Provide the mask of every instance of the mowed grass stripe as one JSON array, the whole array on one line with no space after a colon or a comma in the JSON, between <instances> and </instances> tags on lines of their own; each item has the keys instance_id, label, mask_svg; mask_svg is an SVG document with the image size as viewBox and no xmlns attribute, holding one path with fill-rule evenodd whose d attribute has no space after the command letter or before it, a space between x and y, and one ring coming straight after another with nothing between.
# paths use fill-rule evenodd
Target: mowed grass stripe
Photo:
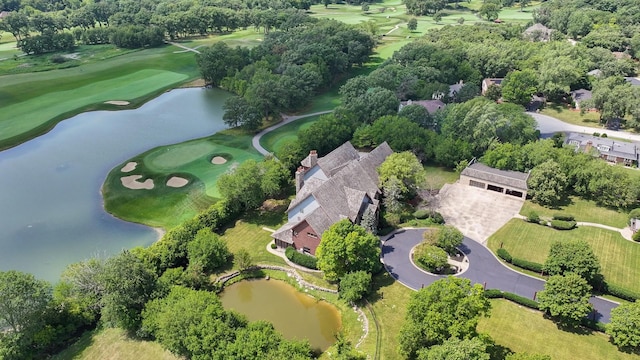
<instances>
[{"instance_id":1,"label":"mowed grass stripe","mask_svg":"<svg viewBox=\"0 0 640 360\"><path fill-rule=\"evenodd\" d=\"M577 221L597 223L619 228L623 228L627 226L628 217L626 213L598 206L593 200L585 200L575 196L570 198L570 203L558 209L551 209L543 207L530 201L526 201L519 214L526 216L532 211L536 212L538 215L551 218L555 214L560 213L573 215ZM633 173L636 175L637 171Z\"/></svg>"},{"instance_id":2,"label":"mowed grass stripe","mask_svg":"<svg viewBox=\"0 0 640 360\"><path fill-rule=\"evenodd\" d=\"M512 256L540 263L545 261L552 243L556 241L583 240L589 243L599 260L603 274L608 282L636 291L640 291L640 244L625 240L619 233L599 228L583 226L569 231L561 231L538 225L528 223L518 219L512 219L501 229L489 238L488 245L494 252L502 245Z\"/></svg>"},{"instance_id":3,"label":"mowed grass stripe","mask_svg":"<svg viewBox=\"0 0 640 360\"><path fill-rule=\"evenodd\" d=\"M4 107L0 119L3 129L0 135L0 140L6 140L43 125L60 115L90 105L110 100L131 100L146 95L150 88L164 88L188 79L188 75L160 70L143 70L132 74L83 86L73 90L54 92L34 98L30 100L13 105Z\"/></svg>"},{"instance_id":4,"label":"mowed grass stripe","mask_svg":"<svg viewBox=\"0 0 640 360\"><path fill-rule=\"evenodd\" d=\"M603 359L616 360L638 359L637 355L620 352L613 344L609 343L609 337L604 334L595 332L591 333L574 333L560 330L555 323L544 318L542 313L518 305L505 300L491 300L492 307L490 317L481 319L478 326L478 332L489 334L496 344L503 346L515 352L524 352L550 355L553 360L598 360Z\"/></svg>"}]
</instances>

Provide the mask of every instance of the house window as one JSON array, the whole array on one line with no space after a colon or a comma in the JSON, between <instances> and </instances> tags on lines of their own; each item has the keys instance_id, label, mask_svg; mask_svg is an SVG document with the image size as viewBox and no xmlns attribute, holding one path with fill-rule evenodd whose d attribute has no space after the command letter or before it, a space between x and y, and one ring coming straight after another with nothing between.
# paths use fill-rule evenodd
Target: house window
<instances>
[{"instance_id":1,"label":"house window","mask_svg":"<svg viewBox=\"0 0 640 360\"><path fill-rule=\"evenodd\" d=\"M307 247L303 247L303 252L305 253L309 253L309 254L311 253L311 249Z\"/></svg>"},{"instance_id":2,"label":"house window","mask_svg":"<svg viewBox=\"0 0 640 360\"><path fill-rule=\"evenodd\" d=\"M579 146L580 144L581 143L577 140L570 140L569 143L570 145Z\"/></svg>"},{"instance_id":3,"label":"house window","mask_svg":"<svg viewBox=\"0 0 640 360\"><path fill-rule=\"evenodd\" d=\"M629 159L624 159L624 163L626 166L630 166L633 165L633 160Z\"/></svg>"},{"instance_id":4,"label":"house window","mask_svg":"<svg viewBox=\"0 0 640 360\"><path fill-rule=\"evenodd\" d=\"M294 236L298 236L298 232L294 230L293 233Z\"/></svg>"},{"instance_id":5,"label":"house window","mask_svg":"<svg viewBox=\"0 0 640 360\"><path fill-rule=\"evenodd\" d=\"M611 155L607 155L607 160L610 162L616 162L617 160L617 158L615 156Z\"/></svg>"},{"instance_id":6,"label":"house window","mask_svg":"<svg viewBox=\"0 0 640 360\"><path fill-rule=\"evenodd\" d=\"M313 233L307 232L307 234L308 236L313 238L317 238L317 235Z\"/></svg>"},{"instance_id":7,"label":"house window","mask_svg":"<svg viewBox=\"0 0 640 360\"><path fill-rule=\"evenodd\" d=\"M597 149L600 151L604 152L608 152L610 149L610 147L606 145L597 145Z\"/></svg>"},{"instance_id":8,"label":"house window","mask_svg":"<svg viewBox=\"0 0 640 360\"><path fill-rule=\"evenodd\" d=\"M470 180L469 183L470 186L480 188L485 189L485 183L480 182L472 180Z\"/></svg>"}]
</instances>

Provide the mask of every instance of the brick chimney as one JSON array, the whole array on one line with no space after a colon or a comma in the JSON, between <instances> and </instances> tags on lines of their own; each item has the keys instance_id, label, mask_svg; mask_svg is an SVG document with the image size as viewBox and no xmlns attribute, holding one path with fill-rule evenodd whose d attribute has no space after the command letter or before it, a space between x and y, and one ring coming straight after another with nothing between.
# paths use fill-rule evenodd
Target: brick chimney
<instances>
[{"instance_id":1,"label":"brick chimney","mask_svg":"<svg viewBox=\"0 0 640 360\"><path fill-rule=\"evenodd\" d=\"M315 150L311 150L309 154L310 166L310 168L313 168L317 163L318 158L317 151Z\"/></svg>"},{"instance_id":2,"label":"brick chimney","mask_svg":"<svg viewBox=\"0 0 640 360\"><path fill-rule=\"evenodd\" d=\"M587 141L584 152L587 154L589 154L592 148L592 144L593 145L592 141Z\"/></svg>"},{"instance_id":3,"label":"brick chimney","mask_svg":"<svg viewBox=\"0 0 640 360\"><path fill-rule=\"evenodd\" d=\"M305 167L299 166L295 174L295 180L296 192L297 194L302 187L303 187L304 183L304 175L306 171Z\"/></svg>"}]
</instances>

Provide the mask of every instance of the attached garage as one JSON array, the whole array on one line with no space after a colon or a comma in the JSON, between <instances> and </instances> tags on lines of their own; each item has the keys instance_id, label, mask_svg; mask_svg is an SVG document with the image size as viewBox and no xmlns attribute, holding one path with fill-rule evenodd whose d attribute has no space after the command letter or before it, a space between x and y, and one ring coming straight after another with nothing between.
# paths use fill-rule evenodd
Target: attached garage
<instances>
[{"instance_id":1,"label":"attached garage","mask_svg":"<svg viewBox=\"0 0 640 360\"><path fill-rule=\"evenodd\" d=\"M518 198L526 199L528 189L527 184L527 180L530 174L521 172L501 170L493 168L478 162L474 159L468 167L461 172L460 183L474 187L483 189L493 191Z\"/></svg>"}]
</instances>

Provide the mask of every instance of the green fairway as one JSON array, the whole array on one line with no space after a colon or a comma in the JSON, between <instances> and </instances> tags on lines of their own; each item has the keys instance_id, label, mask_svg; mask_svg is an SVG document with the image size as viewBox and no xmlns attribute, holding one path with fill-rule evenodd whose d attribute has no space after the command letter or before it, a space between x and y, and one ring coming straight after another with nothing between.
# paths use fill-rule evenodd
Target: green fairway
<instances>
[{"instance_id":1,"label":"green fairway","mask_svg":"<svg viewBox=\"0 0 640 360\"><path fill-rule=\"evenodd\" d=\"M319 116L314 116L292 122L274 130L264 135L260 140L260 144L267 150L272 153L278 152L283 145L290 141L293 141L297 139L297 135L299 131L308 128L319 119Z\"/></svg>"},{"instance_id":2,"label":"green fairway","mask_svg":"<svg viewBox=\"0 0 640 360\"><path fill-rule=\"evenodd\" d=\"M627 226L628 219L627 214L616 210L606 208L596 205L594 201L581 199L583 198L572 196L568 205L563 206L558 209L550 209L534 203L529 200L526 201L520 212L521 215L526 216L532 211L536 212L540 216L550 218L557 213L569 214L575 217L576 221L597 223L618 228L623 228Z\"/></svg>"},{"instance_id":3,"label":"green fairway","mask_svg":"<svg viewBox=\"0 0 640 360\"><path fill-rule=\"evenodd\" d=\"M0 135L0 149L14 146L33 137L46 132L61 120L87 110L124 108L103 104L109 100L125 100L131 103L126 108L136 107L161 92L178 84L197 77L198 73L193 53L184 53L174 54L175 47L164 47L125 53L105 60L65 69L42 72L0 76L0 106L3 110L0 114L0 126L4 129Z\"/></svg>"},{"instance_id":4,"label":"green fairway","mask_svg":"<svg viewBox=\"0 0 640 360\"><path fill-rule=\"evenodd\" d=\"M236 134L231 131L223 131L212 136L172 145L157 147L124 162L110 171L103 186L103 195L105 202L105 209L116 216L125 220L147 224L152 226L168 228L175 226L192 217L212 204L220 197L216 184L218 177L236 165L248 159L261 159L262 157L251 145L251 135ZM130 175L143 175L143 180L152 179L155 187L149 190L125 188L122 184L121 177ZM186 186L178 188L169 187L165 184L174 175L190 181ZM134 171L127 173L120 171L127 162L136 162L137 166ZM228 160L223 164L212 164L211 159L218 156Z\"/></svg>"},{"instance_id":5,"label":"green fairway","mask_svg":"<svg viewBox=\"0 0 640 360\"><path fill-rule=\"evenodd\" d=\"M606 281L619 286L635 291L640 291L640 244L626 240L617 232L594 227L583 226L573 230L562 231L539 225L529 223L519 219L513 219L488 239L488 247L495 252L502 245L512 256L534 262L543 263L548 255L551 245L554 241L583 240L589 243L599 261Z\"/></svg>"},{"instance_id":6,"label":"green fairway","mask_svg":"<svg viewBox=\"0 0 640 360\"><path fill-rule=\"evenodd\" d=\"M607 335L595 332L571 332L560 330L554 322L545 318L541 312L532 310L502 299L491 300L492 307L490 317L481 319L478 326L478 332L487 333L497 344L514 352L524 352L550 355L553 360L599 360L603 359L612 360L638 359L637 355L620 352L614 345L610 343Z\"/></svg>"}]
</instances>

